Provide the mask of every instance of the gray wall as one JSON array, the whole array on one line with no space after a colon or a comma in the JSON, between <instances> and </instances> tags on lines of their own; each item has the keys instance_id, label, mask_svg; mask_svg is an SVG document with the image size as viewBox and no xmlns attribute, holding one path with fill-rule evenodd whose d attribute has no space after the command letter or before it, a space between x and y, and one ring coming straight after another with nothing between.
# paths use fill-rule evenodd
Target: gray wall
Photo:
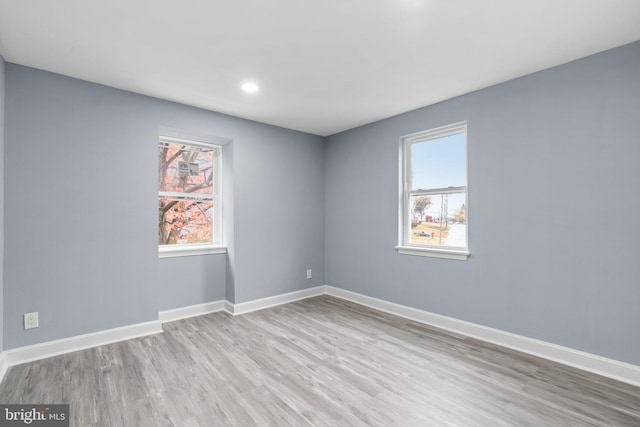
<instances>
[{"instance_id":1,"label":"gray wall","mask_svg":"<svg viewBox=\"0 0 640 427\"><path fill-rule=\"evenodd\" d=\"M234 177L233 181L235 258L235 290L234 301L238 303L296 290L293 284L301 283L305 287L324 285L324 146L322 138L294 132L286 133L280 128L264 126L247 128L244 137L249 144L234 143ZM306 268L311 268L315 274L312 280L306 280Z\"/></svg>"},{"instance_id":2,"label":"gray wall","mask_svg":"<svg viewBox=\"0 0 640 427\"><path fill-rule=\"evenodd\" d=\"M159 310L165 310L225 299L226 265L226 257L222 255L207 255L205 256L192 256L160 259L158 280L159 290Z\"/></svg>"},{"instance_id":3,"label":"gray wall","mask_svg":"<svg viewBox=\"0 0 640 427\"><path fill-rule=\"evenodd\" d=\"M326 149L326 272L327 284L406 305L640 365L640 341L635 338L640 320L640 263L638 259L640 196L640 146L637 127L640 116L640 42L606 52L415 111L329 137ZM398 182L398 136L464 120L468 120L469 186L469 241L471 256L467 262L397 254Z\"/></svg>"},{"instance_id":4,"label":"gray wall","mask_svg":"<svg viewBox=\"0 0 640 427\"><path fill-rule=\"evenodd\" d=\"M5 63L4 58L0 54L0 351L3 351L3 338L4 324L3 320L4 308L4 247L4 161L5 141L4 137L5 123L5 116L4 112L5 100Z\"/></svg>"},{"instance_id":5,"label":"gray wall","mask_svg":"<svg viewBox=\"0 0 640 427\"><path fill-rule=\"evenodd\" d=\"M324 284L324 191L323 138L265 125L110 88L12 64L6 64L6 157L5 298L8 303L4 315L5 349L157 319L158 311L220 299L227 295L239 302ZM225 192L232 185L231 209L225 208L225 233L232 244L229 256L219 255L158 260L156 222L157 196L157 138L160 126L232 139L232 177L226 176ZM22 330L22 313L39 311L40 328L27 331ZM314 268L314 280L305 280L305 268Z\"/></svg>"}]
</instances>

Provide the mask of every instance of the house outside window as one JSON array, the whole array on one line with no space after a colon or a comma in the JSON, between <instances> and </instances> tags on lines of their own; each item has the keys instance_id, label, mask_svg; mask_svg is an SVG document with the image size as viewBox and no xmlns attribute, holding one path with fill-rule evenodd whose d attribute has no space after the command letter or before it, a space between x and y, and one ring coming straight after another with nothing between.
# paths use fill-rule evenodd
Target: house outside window
<instances>
[{"instance_id":1,"label":"house outside window","mask_svg":"<svg viewBox=\"0 0 640 427\"><path fill-rule=\"evenodd\" d=\"M401 190L399 240L398 253L456 259L467 259L469 255L468 244L467 158L467 125L465 121L401 137Z\"/></svg>"}]
</instances>

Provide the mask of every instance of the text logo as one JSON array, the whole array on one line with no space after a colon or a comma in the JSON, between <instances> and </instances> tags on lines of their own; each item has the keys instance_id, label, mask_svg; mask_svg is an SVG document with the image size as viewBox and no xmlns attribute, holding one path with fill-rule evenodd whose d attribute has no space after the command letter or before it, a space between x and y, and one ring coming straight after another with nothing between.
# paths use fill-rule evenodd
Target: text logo
<instances>
[{"instance_id":1,"label":"text logo","mask_svg":"<svg viewBox=\"0 0 640 427\"><path fill-rule=\"evenodd\" d=\"M9 426L69 427L69 404L55 404L50 405L42 404L0 404L0 427Z\"/></svg>"}]
</instances>

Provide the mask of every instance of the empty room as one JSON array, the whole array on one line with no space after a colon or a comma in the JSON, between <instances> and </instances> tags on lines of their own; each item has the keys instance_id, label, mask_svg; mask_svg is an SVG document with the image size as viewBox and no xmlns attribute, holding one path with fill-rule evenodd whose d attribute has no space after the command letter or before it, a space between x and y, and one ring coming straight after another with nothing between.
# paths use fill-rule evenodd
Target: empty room
<instances>
[{"instance_id":1,"label":"empty room","mask_svg":"<svg viewBox=\"0 0 640 427\"><path fill-rule=\"evenodd\" d=\"M0 0L0 425L69 426L640 426L640 134L640 0L391 0L387 1L223 0Z\"/></svg>"}]
</instances>

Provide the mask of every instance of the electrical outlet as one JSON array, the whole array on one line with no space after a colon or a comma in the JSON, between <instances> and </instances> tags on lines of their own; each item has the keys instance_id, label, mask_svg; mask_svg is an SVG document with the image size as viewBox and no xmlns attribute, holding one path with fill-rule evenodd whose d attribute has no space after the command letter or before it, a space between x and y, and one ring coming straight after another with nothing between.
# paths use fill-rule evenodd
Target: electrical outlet
<instances>
[{"instance_id":1,"label":"electrical outlet","mask_svg":"<svg viewBox=\"0 0 640 427\"><path fill-rule=\"evenodd\" d=\"M37 328L39 325L38 316L38 312L33 312L31 313L25 313L24 316L24 330L28 329Z\"/></svg>"},{"instance_id":2,"label":"electrical outlet","mask_svg":"<svg viewBox=\"0 0 640 427\"><path fill-rule=\"evenodd\" d=\"M312 271L311 269L307 269L306 273L307 279L311 279L312 277Z\"/></svg>"}]
</instances>

